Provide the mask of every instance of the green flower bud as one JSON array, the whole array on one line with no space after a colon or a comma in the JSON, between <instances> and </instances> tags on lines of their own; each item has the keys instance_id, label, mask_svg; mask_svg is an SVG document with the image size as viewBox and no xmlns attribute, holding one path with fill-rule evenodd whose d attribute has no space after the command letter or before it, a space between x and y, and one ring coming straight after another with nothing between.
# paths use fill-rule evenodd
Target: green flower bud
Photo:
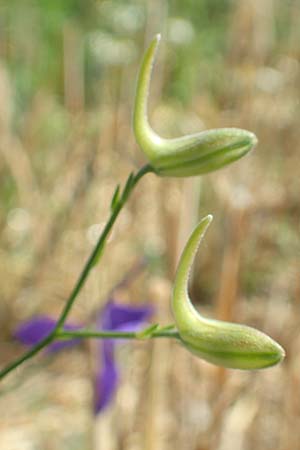
<instances>
[{"instance_id":1,"label":"green flower bud","mask_svg":"<svg viewBox=\"0 0 300 450\"><path fill-rule=\"evenodd\" d=\"M144 56L140 70L138 80L135 100L133 124L135 136L138 143L143 151L147 156L155 172L161 176L166 176L185 177L198 175L214 171L227 165L239 159L251 150L257 142L256 136L251 132L236 128L231 128L215 129L201 132L172 139L163 139L154 132L149 123L147 113L147 100L153 63L156 50L161 36L157 35L151 43Z\"/></svg>"},{"instance_id":2,"label":"green flower bud","mask_svg":"<svg viewBox=\"0 0 300 450\"><path fill-rule=\"evenodd\" d=\"M172 306L176 324L183 345L193 353L210 362L223 367L248 370L265 368L279 363L284 357L285 353L282 347L267 335L253 328L243 325L205 318L196 311L191 302L188 295L188 281L190 269L198 246L208 226L212 220L212 216L206 216L197 226L191 235L182 254L177 271L173 293Z\"/></svg>"}]
</instances>

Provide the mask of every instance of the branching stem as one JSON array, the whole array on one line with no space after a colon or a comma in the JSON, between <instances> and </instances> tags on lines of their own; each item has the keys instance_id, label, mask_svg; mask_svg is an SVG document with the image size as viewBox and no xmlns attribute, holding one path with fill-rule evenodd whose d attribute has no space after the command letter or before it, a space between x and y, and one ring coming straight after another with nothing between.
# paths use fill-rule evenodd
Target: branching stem
<instances>
[{"instance_id":1,"label":"branching stem","mask_svg":"<svg viewBox=\"0 0 300 450\"><path fill-rule=\"evenodd\" d=\"M167 330L163 329L155 331L148 336L144 338L140 337L142 333L138 332L130 332L104 331L88 330L66 331L61 331L56 335L56 339L63 340L67 339L80 338L111 339L138 339L140 340L156 338L179 338L178 330Z\"/></svg>"},{"instance_id":2,"label":"branching stem","mask_svg":"<svg viewBox=\"0 0 300 450\"><path fill-rule=\"evenodd\" d=\"M97 264L101 256L109 234L119 214L126 203L130 195L134 188L143 176L150 172L153 172L153 168L147 164L140 169L136 174L131 174L128 179L122 193L116 198L114 200L111 210L110 216L101 234L76 283L62 311L55 328L51 333L25 353L11 363L10 363L0 371L0 380L27 360L31 358L56 339L61 337L67 338L66 333L62 329L75 301L76 300L90 273L92 268ZM105 338L105 336L98 333L98 336L92 336L88 333L87 335L81 337L92 337ZM134 338L134 336L122 336L128 338ZM68 337L72 337L70 333ZM79 331L78 333L83 333Z\"/></svg>"}]
</instances>

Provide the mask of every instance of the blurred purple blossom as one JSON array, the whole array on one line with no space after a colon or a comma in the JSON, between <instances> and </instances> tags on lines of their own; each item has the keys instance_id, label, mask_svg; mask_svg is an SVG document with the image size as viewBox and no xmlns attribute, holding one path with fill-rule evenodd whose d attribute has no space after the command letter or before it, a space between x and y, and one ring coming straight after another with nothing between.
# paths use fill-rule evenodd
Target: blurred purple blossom
<instances>
[{"instance_id":1,"label":"blurred purple blossom","mask_svg":"<svg viewBox=\"0 0 300 450\"><path fill-rule=\"evenodd\" d=\"M95 413L97 414L105 408L112 400L116 391L119 379L119 372L115 357L115 345L118 341L111 339L101 339L97 341L99 351L97 364L99 365L95 379ZM96 326L99 331L136 331L140 330L153 313L153 308L149 305L144 305L139 307L120 304L111 298L106 304L97 320ZM34 345L47 336L55 327L56 321L48 316L38 316L21 324L15 331L14 336L22 343L29 346ZM80 339L71 339L67 341L57 341L50 344L46 349L46 353L53 353L80 343ZM68 323L63 328L70 331L75 330L82 329L84 325Z\"/></svg>"},{"instance_id":2,"label":"blurred purple blossom","mask_svg":"<svg viewBox=\"0 0 300 450\"><path fill-rule=\"evenodd\" d=\"M48 316L38 316L34 318L22 323L16 330L14 334L15 338L24 344L30 346L35 345L51 333L55 327L56 321ZM46 349L46 353L52 353L63 349L67 347L71 347L75 345L79 342L79 339L73 339L66 341L57 341L50 344ZM84 326L81 325L69 324L65 324L64 329L70 331L78 330Z\"/></svg>"}]
</instances>

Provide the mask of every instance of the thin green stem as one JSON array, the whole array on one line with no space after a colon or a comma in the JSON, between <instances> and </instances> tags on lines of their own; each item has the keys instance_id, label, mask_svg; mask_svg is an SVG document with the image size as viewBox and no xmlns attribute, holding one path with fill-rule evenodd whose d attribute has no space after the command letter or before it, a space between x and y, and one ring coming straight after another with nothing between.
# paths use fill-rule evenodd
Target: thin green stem
<instances>
[{"instance_id":1,"label":"thin green stem","mask_svg":"<svg viewBox=\"0 0 300 450\"><path fill-rule=\"evenodd\" d=\"M143 340L139 332L128 332L106 331L83 330L71 331L59 331L55 338L61 340L69 339L74 338L81 338L116 339L138 339ZM145 337L145 339L156 338L179 338L179 333L175 330L158 330L153 332L150 336Z\"/></svg>"},{"instance_id":2,"label":"thin green stem","mask_svg":"<svg viewBox=\"0 0 300 450\"><path fill-rule=\"evenodd\" d=\"M29 350L14 361L6 366L5 368L1 370L0 375L0 379L4 378L6 375L15 369L22 364L22 363L31 358L54 340L55 336L53 333L52 333L42 340L36 345Z\"/></svg>"},{"instance_id":3,"label":"thin green stem","mask_svg":"<svg viewBox=\"0 0 300 450\"><path fill-rule=\"evenodd\" d=\"M123 200L121 196L121 199L116 205L111 214L109 219L104 228L95 247L81 273L67 302L57 323L55 331L59 330L63 325L72 307L74 302L82 288L90 272L94 265L96 259L99 253L105 244L107 237L113 226L119 214L127 200L128 196ZM152 170L151 166L147 165L141 168L134 177L128 195L130 194L138 182L144 175Z\"/></svg>"},{"instance_id":4,"label":"thin green stem","mask_svg":"<svg viewBox=\"0 0 300 450\"><path fill-rule=\"evenodd\" d=\"M105 227L100 236L77 281L61 313L54 330L46 337L28 351L0 371L0 380L24 362L32 357L52 342L61 331L74 303L86 281L92 269L98 261L104 248L108 236L118 216L134 188L142 177L149 172L153 172L153 168L147 164L140 169L136 174L129 178L123 192L115 203Z\"/></svg>"}]
</instances>

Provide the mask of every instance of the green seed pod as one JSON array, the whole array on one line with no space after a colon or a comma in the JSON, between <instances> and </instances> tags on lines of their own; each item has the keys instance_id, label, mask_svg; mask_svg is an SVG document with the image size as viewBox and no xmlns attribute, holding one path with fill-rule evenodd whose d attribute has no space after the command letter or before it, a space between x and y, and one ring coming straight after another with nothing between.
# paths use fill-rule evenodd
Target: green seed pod
<instances>
[{"instance_id":1,"label":"green seed pod","mask_svg":"<svg viewBox=\"0 0 300 450\"><path fill-rule=\"evenodd\" d=\"M156 35L146 52L143 59L139 74L136 92L134 109L133 126L136 139L141 148L148 158L153 168L157 175L164 176L185 177L198 175L214 171L227 165L239 159L251 150L257 142L256 136L252 133L248 131L236 128L232 128L214 129L172 139L166 139L162 138L155 133L149 124L147 112L147 102L152 69L155 53L159 43L160 35Z\"/></svg>"},{"instance_id":2,"label":"green seed pod","mask_svg":"<svg viewBox=\"0 0 300 450\"><path fill-rule=\"evenodd\" d=\"M184 346L198 356L212 363L223 367L248 370L265 368L279 363L284 357L285 353L282 347L267 335L253 328L238 324L205 318L196 311L189 298L188 291L188 281L191 265L200 242L208 226L212 220L212 216L206 216L197 226L191 235L182 254L177 270L172 301L173 312L180 337Z\"/></svg>"}]
</instances>

